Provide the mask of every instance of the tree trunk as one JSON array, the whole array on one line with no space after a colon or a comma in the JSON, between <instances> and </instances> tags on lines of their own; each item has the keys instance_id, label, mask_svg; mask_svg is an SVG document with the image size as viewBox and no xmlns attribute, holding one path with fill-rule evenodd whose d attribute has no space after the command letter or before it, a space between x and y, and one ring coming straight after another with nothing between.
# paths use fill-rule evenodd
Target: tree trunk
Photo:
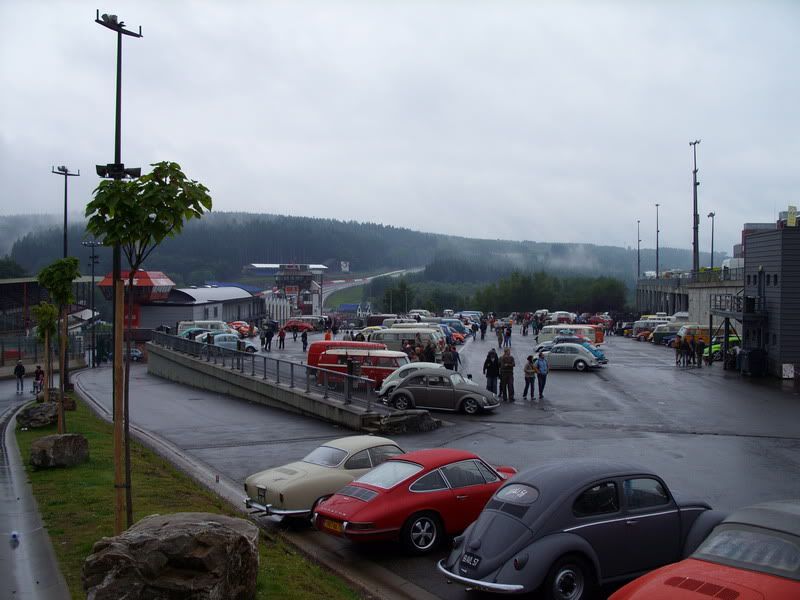
<instances>
[{"instance_id":1,"label":"tree trunk","mask_svg":"<svg viewBox=\"0 0 800 600\"><path fill-rule=\"evenodd\" d=\"M66 340L68 328L67 323L66 306L62 306L60 310L62 322L61 333L59 343L59 367L60 371L59 390L58 417L58 433L61 434L65 433L64 397L65 393L66 350Z\"/></svg>"},{"instance_id":2,"label":"tree trunk","mask_svg":"<svg viewBox=\"0 0 800 600\"><path fill-rule=\"evenodd\" d=\"M52 373L50 343L50 338L49 333L45 332L44 350L45 368L44 393L43 398L45 403L50 401L49 392L51 384Z\"/></svg>"}]
</instances>

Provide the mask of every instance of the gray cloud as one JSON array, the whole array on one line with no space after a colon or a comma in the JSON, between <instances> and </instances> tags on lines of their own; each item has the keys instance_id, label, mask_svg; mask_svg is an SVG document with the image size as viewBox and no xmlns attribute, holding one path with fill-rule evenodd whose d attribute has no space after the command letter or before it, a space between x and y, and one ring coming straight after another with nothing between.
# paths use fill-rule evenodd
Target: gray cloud
<instances>
[{"instance_id":1,"label":"gray cloud","mask_svg":"<svg viewBox=\"0 0 800 600\"><path fill-rule=\"evenodd\" d=\"M661 244L688 248L691 242L691 156L688 141L699 137L701 244L708 249L707 211L717 211L717 247L729 250L745 221L767 221L797 198L796 156L800 155L799 87L794 71L800 6L792 2L383 2L122 2L105 9L144 31L143 40L124 40L123 159L131 167L170 158L211 188L216 208L376 221L423 230L482 237L636 245L636 219L642 220L643 246L655 244L655 202L661 203ZM95 4L81 1L40 3L6 0L0 10L6 29L0 45L0 214L60 211L61 181L48 173L51 165L65 163L83 174L70 182L75 207L84 206L97 183L93 166L113 159L114 35L93 23Z\"/></svg>"}]
</instances>

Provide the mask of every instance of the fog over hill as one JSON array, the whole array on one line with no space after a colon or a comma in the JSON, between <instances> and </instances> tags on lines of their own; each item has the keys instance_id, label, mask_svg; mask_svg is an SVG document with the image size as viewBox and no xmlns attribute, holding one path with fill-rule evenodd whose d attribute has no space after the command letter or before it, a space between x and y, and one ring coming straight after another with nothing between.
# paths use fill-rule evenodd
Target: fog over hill
<instances>
[{"instance_id":1,"label":"fog over hill","mask_svg":"<svg viewBox=\"0 0 800 600\"><path fill-rule=\"evenodd\" d=\"M633 284L636 271L636 249L588 244L483 239L427 233L366 222L233 212L212 212L199 220L190 222L179 236L166 240L151 256L145 268L165 271L180 284L202 283L207 280L231 280L240 276L243 265L255 262L276 262L324 263L336 274L342 261L348 261L352 271L362 272L382 269L430 265L427 279L445 281L491 281L514 270L574 274L609 275ZM61 255L62 229L58 215L0 217L0 231L4 231L4 243L14 242L6 252L32 274ZM70 216L69 253L80 258L82 270L86 273L89 251L79 243L87 238L82 221ZM660 268L691 268L691 253L688 249L660 248ZM643 272L655 269L655 250L642 248L641 267ZM99 272L110 269L110 251L102 248ZM479 233L479 227L471 228L465 220L465 233ZM709 253L701 253L701 264L708 264ZM715 252L715 264L719 264L723 254Z\"/></svg>"}]
</instances>

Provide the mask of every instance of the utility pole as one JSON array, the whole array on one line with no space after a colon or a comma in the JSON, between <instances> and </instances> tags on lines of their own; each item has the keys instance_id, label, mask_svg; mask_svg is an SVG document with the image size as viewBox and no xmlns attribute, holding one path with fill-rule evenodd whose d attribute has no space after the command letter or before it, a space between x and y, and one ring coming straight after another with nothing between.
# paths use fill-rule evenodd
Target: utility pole
<instances>
[{"instance_id":1,"label":"utility pole","mask_svg":"<svg viewBox=\"0 0 800 600\"><path fill-rule=\"evenodd\" d=\"M712 271L714 267L714 232L715 216L715 212L708 212L708 218L711 218L712 227L711 228L711 248L710 267Z\"/></svg>"},{"instance_id":2,"label":"utility pole","mask_svg":"<svg viewBox=\"0 0 800 600\"><path fill-rule=\"evenodd\" d=\"M82 246L91 248L91 254L89 263L91 267L91 285L90 300L91 322L91 367L94 368L97 366L96 344L95 315L94 305L95 291L95 267L98 263L98 256L96 253L96 248L102 246L102 242L95 240L82 242Z\"/></svg>"},{"instance_id":3,"label":"utility pole","mask_svg":"<svg viewBox=\"0 0 800 600\"><path fill-rule=\"evenodd\" d=\"M698 237L699 223L698 206L697 189L699 185L697 178L698 171L696 157L696 147L701 141L699 139L689 143L693 150L693 238L693 273L696 274L699 270L699 235Z\"/></svg>"},{"instance_id":4,"label":"utility pole","mask_svg":"<svg viewBox=\"0 0 800 600\"><path fill-rule=\"evenodd\" d=\"M132 523L132 510L130 492L130 450L126 435L124 446L125 458L125 476L123 481L123 466L121 454L123 449L123 422L125 434L129 432L128 415L128 407L124 406L123 339L123 323L124 283L121 276L121 246L117 242L113 246L113 309L114 313L113 342L113 391L115 490L115 535L123 531L123 516L127 517L128 528ZM100 14L98 9L95 22L117 33L116 92L115 142L114 164L97 165L96 169L98 176L119 180L129 177L139 177L142 169L134 168L126 169L121 158L121 119L122 35L141 38L141 26L138 33L125 29L124 22L119 20L117 15Z\"/></svg>"},{"instance_id":5,"label":"utility pole","mask_svg":"<svg viewBox=\"0 0 800 600\"><path fill-rule=\"evenodd\" d=\"M660 231L659 226L659 209L660 203L655 203L656 211L656 279L658 279L660 270L659 267L659 235Z\"/></svg>"},{"instance_id":6,"label":"utility pole","mask_svg":"<svg viewBox=\"0 0 800 600\"><path fill-rule=\"evenodd\" d=\"M640 220L637 220L637 276L637 280L641 277L640 254L640 246L641 242L640 231Z\"/></svg>"}]
</instances>

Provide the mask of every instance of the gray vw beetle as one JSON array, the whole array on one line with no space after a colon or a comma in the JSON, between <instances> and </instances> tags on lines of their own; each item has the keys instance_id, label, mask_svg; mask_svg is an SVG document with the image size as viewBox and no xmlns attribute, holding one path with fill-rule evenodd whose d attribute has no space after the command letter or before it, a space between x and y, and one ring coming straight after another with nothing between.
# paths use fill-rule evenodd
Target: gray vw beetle
<instances>
[{"instance_id":1,"label":"gray vw beetle","mask_svg":"<svg viewBox=\"0 0 800 600\"><path fill-rule=\"evenodd\" d=\"M540 589L547 600L580 600L590 597L597 585L631 578L660 566L680 560L692 552L724 515L711 509L705 502L677 500L658 476L639 467L621 463L592 460L570 460L542 465L523 471L499 488L475 522L454 540L452 553L437 565L449 582L457 582L474 589L499 593L522 594Z\"/></svg>"},{"instance_id":2,"label":"gray vw beetle","mask_svg":"<svg viewBox=\"0 0 800 600\"><path fill-rule=\"evenodd\" d=\"M426 368L413 373L400 382L388 398L388 404L400 410L411 408L421 408L451 411L462 411L471 416L481 411L490 411L496 409L501 403L496 395L482 388L470 379L464 378L460 373L440 368Z\"/></svg>"}]
</instances>

